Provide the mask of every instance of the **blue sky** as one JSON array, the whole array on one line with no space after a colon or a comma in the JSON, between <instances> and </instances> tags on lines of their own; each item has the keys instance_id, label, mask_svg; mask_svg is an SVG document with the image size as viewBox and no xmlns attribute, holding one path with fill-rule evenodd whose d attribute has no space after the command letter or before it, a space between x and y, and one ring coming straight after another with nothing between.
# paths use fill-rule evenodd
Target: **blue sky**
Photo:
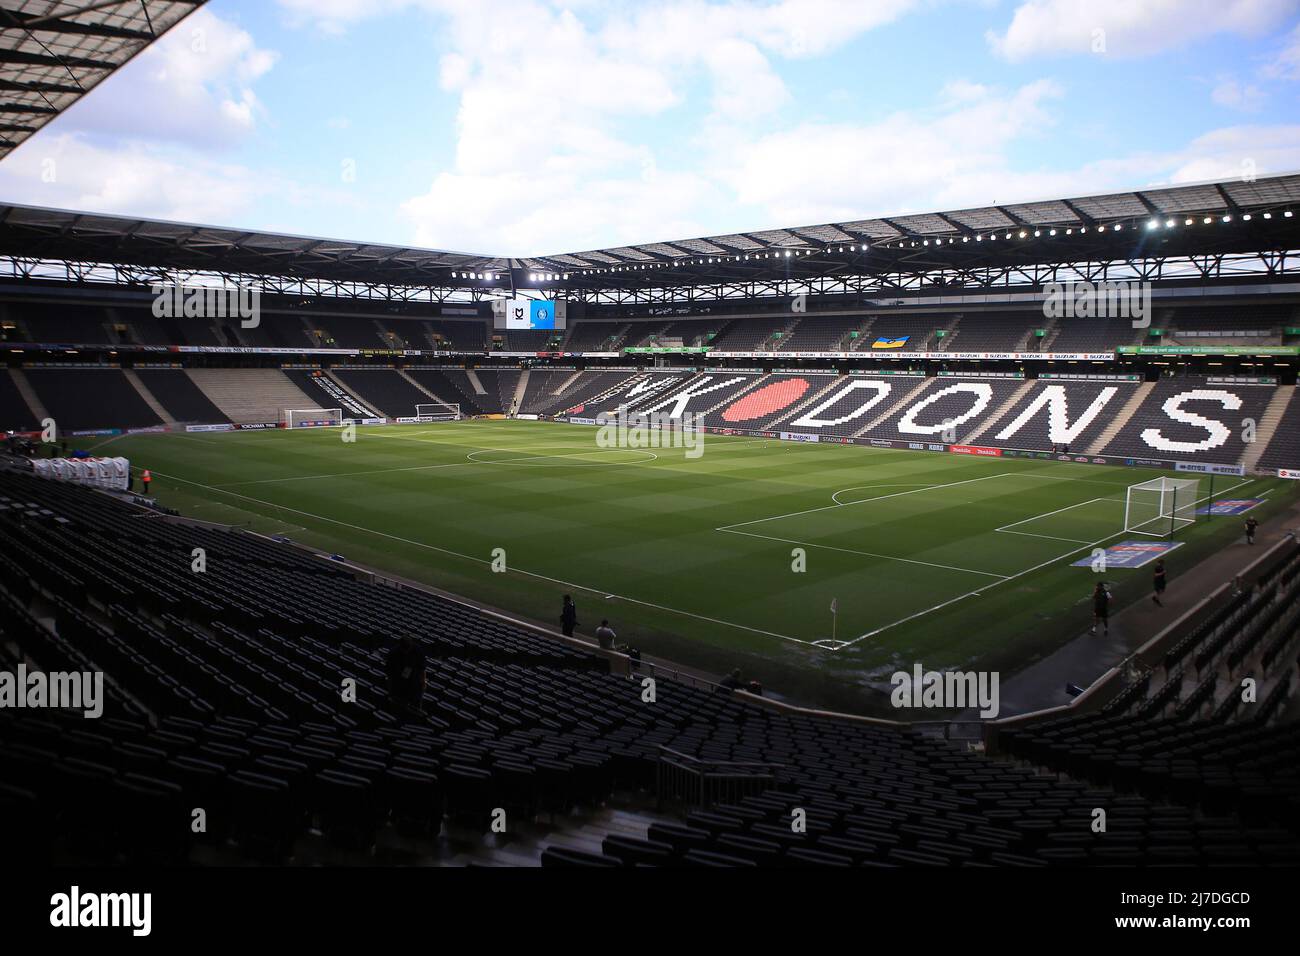
<instances>
[{"instance_id":1,"label":"blue sky","mask_svg":"<svg viewBox=\"0 0 1300 956\"><path fill-rule=\"evenodd\" d=\"M642 0L636 3L579 0L213 0L0 163L0 200L295 233L509 255L543 254L691 237L1300 169L1300 0L730 0Z\"/></svg>"}]
</instances>

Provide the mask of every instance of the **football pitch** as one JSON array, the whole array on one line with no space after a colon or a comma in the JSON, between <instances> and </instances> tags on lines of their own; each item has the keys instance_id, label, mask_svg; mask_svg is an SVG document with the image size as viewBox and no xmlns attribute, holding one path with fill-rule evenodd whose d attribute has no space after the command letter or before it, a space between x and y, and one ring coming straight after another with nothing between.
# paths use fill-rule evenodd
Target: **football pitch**
<instances>
[{"instance_id":1,"label":"football pitch","mask_svg":"<svg viewBox=\"0 0 1300 956\"><path fill-rule=\"evenodd\" d=\"M590 635L603 617L642 651L715 672L736 667L799 699L844 705L852 691L903 665L1016 668L1042 656L1088 627L1093 570L1071 565L1100 547L1139 537L1124 533L1125 488L1161 472L1041 460L1003 459L709 435L698 458L679 448L599 447L596 428L551 422L477 421L358 428L351 443L340 428L138 435L82 443L152 470L156 497L185 515L288 537L544 624L556 626L562 594L575 595L582 634ZM1199 519L1177 537L1185 543L1168 556L1172 577L1239 535L1240 517ZM1293 481L1219 476L1214 497L1265 499L1253 513L1263 521L1295 493ZM1146 594L1150 568L1105 572L1122 604Z\"/></svg>"}]
</instances>

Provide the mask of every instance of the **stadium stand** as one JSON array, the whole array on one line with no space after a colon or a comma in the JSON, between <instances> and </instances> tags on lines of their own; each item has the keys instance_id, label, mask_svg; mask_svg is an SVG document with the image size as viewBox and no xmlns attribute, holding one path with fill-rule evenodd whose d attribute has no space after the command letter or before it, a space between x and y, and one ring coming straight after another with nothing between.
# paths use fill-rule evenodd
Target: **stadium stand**
<instances>
[{"instance_id":1,"label":"stadium stand","mask_svg":"<svg viewBox=\"0 0 1300 956\"><path fill-rule=\"evenodd\" d=\"M280 369L213 369L189 369L187 373L198 388L231 421L237 423L267 423L280 421L286 409L308 409L321 407L321 402L294 383Z\"/></svg>"},{"instance_id":2,"label":"stadium stand","mask_svg":"<svg viewBox=\"0 0 1300 956\"><path fill-rule=\"evenodd\" d=\"M409 417L416 415L416 405L433 403L434 399L393 369L354 367L335 369L334 374L353 392L388 418Z\"/></svg>"},{"instance_id":3,"label":"stadium stand","mask_svg":"<svg viewBox=\"0 0 1300 956\"><path fill-rule=\"evenodd\" d=\"M28 341L58 344L115 344L115 340L109 332L107 315L102 308L90 307L75 307L43 303L22 302L9 304L7 310L9 319L25 329Z\"/></svg>"},{"instance_id":4,"label":"stadium stand","mask_svg":"<svg viewBox=\"0 0 1300 956\"><path fill-rule=\"evenodd\" d=\"M1212 383L1205 376L1185 375L1161 379L1118 436L1103 449L1106 455L1151 458L1171 458L1219 463L1238 463L1247 449L1243 436L1245 420L1259 421L1267 407L1273 392L1272 386L1243 383ZM1194 417L1197 421L1179 420Z\"/></svg>"},{"instance_id":5,"label":"stadium stand","mask_svg":"<svg viewBox=\"0 0 1300 956\"><path fill-rule=\"evenodd\" d=\"M184 862L215 846L232 847L248 861L287 862L312 825L341 853L366 853L383 830L432 835L459 818L505 805L512 818L606 801L618 790L652 791L670 804L688 806L677 822L652 822L646 840L608 839L598 854L548 849L542 865L1075 865L1084 863L1297 861L1293 727L1259 723L1220 738L1192 769L1233 765L1231 780L1196 790L1182 763L1170 760L1167 780L1183 785L1182 793L1113 793L1108 783L1075 779L1074 742L1031 755L1062 767L1063 776L1043 776L1035 766L988 759L909 729L766 707L738 696L660 680L656 708L640 705L640 681L608 673L605 659L425 592L363 584L344 569L254 535L169 521L134 521L139 509L93 491L8 472L0 475L0 588L8 639L24 657L50 669L101 669L107 674L107 713L91 727L56 712L22 713L0 725L4 777L24 784L6 803L66 820L54 840L29 849L83 862ZM422 718L399 720L384 707L383 652L401 634L415 638L430 665ZM218 826L203 835L155 822L199 804ZM1185 748L1195 745L1186 726L1157 736L1136 722L1121 737ZM726 795L708 792L700 768L741 769ZM1109 832L1099 837L1088 825L1099 802L1111 808ZM358 701L345 709L337 703L341 676L357 680ZM209 570L199 581L188 569L192 547L206 548ZM807 832L793 834L788 816L795 805L807 811ZM1094 748L1087 767L1105 767L1107 750ZM1169 804L1168 796L1197 800L1197 807Z\"/></svg>"},{"instance_id":6,"label":"stadium stand","mask_svg":"<svg viewBox=\"0 0 1300 956\"><path fill-rule=\"evenodd\" d=\"M818 394L813 401L777 411L759 428L841 437L853 436L880 417L903 398L930 381L921 376L891 376L849 376L836 379L825 394Z\"/></svg>"},{"instance_id":7,"label":"stadium stand","mask_svg":"<svg viewBox=\"0 0 1300 956\"><path fill-rule=\"evenodd\" d=\"M759 351L769 349L774 342L784 336L794 321L794 317L789 315L775 315L770 317L738 319L727 324L712 338L705 343L716 349L727 351Z\"/></svg>"},{"instance_id":8,"label":"stadium stand","mask_svg":"<svg viewBox=\"0 0 1300 956\"><path fill-rule=\"evenodd\" d=\"M447 368L412 368L407 371L419 384L428 389L444 401L461 405L462 414L469 415L490 414L495 408L496 399L490 393L479 395L473 388L464 369L445 367Z\"/></svg>"},{"instance_id":9,"label":"stadium stand","mask_svg":"<svg viewBox=\"0 0 1300 956\"><path fill-rule=\"evenodd\" d=\"M873 321L867 334L854 340L854 350L876 353L892 351L924 351L928 349L940 349L944 347L942 340L935 337L936 330L944 329L952 323L951 317L940 317L879 315Z\"/></svg>"},{"instance_id":10,"label":"stadium stand","mask_svg":"<svg viewBox=\"0 0 1300 956\"><path fill-rule=\"evenodd\" d=\"M27 404L8 370L0 370L0 430L19 430L36 429L38 425L38 416Z\"/></svg>"},{"instance_id":11,"label":"stadium stand","mask_svg":"<svg viewBox=\"0 0 1300 956\"><path fill-rule=\"evenodd\" d=\"M1260 468L1273 469L1289 469L1300 470L1300 399L1293 393L1291 400L1288 404L1270 442L1257 464Z\"/></svg>"},{"instance_id":12,"label":"stadium stand","mask_svg":"<svg viewBox=\"0 0 1300 956\"><path fill-rule=\"evenodd\" d=\"M1039 313L967 313L958 317L957 327L953 335L945 338L945 350L964 352L991 352L1024 351L1037 348L1038 339L1034 336L1035 329L1045 326L1045 321Z\"/></svg>"},{"instance_id":13,"label":"stadium stand","mask_svg":"<svg viewBox=\"0 0 1300 956\"><path fill-rule=\"evenodd\" d=\"M118 368L105 366L85 368L25 368L26 378L62 432L102 428L139 428L162 425L162 421Z\"/></svg>"},{"instance_id":14,"label":"stadium stand","mask_svg":"<svg viewBox=\"0 0 1300 956\"><path fill-rule=\"evenodd\" d=\"M757 381L759 377L753 373L734 373L719 370L688 377L677 376L675 381L652 381L643 391L635 387L618 399L627 402L630 414L656 414L678 416L688 414L702 414L734 398Z\"/></svg>"},{"instance_id":15,"label":"stadium stand","mask_svg":"<svg viewBox=\"0 0 1300 956\"><path fill-rule=\"evenodd\" d=\"M627 335L628 323L591 321L581 320L572 325L568 339L564 343L564 350L573 352L612 351Z\"/></svg>"},{"instance_id":16,"label":"stadium stand","mask_svg":"<svg viewBox=\"0 0 1300 956\"><path fill-rule=\"evenodd\" d=\"M781 342L779 346L781 351L837 351L847 348L846 342L849 332L860 326L862 321L860 317L846 316L806 316L800 320L788 337Z\"/></svg>"},{"instance_id":17,"label":"stadium stand","mask_svg":"<svg viewBox=\"0 0 1300 956\"><path fill-rule=\"evenodd\" d=\"M1131 319L1106 318L1060 318L1050 327L1048 336L1041 342L1044 351L1094 353L1111 351L1118 346L1140 344L1147 331L1143 329L1135 329Z\"/></svg>"},{"instance_id":18,"label":"stadium stand","mask_svg":"<svg viewBox=\"0 0 1300 956\"><path fill-rule=\"evenodd\" d=\"M960 441L1007 401L1024 382L1017 379L994 378L966 380L939 378L922 396L863 433L866 437L908 441ZM949 425L953 431L948 439L941 437Z\"/></svg>"},{"instance_id":19,"label":"stadium stand","mask_svg":"<svg viewBox=\"0 0 1300 956\"><path fill-rule=\"evenodd\" d=\"M1116 377L1113 381L1073 381L1066 379L1040 379L1013 407L983 430L977 441L979 445L1034 450L1053 450L1062 445L1079 452L1089 447L1125 405L1138 383Z\"/></svg>"},{"instance_id":20,"label":"stadium stand","mask_svg":"<svg viewBox=\"0 0 1300 956\"><path fill-rule=\"evenodd\" d=\"M633 380L639 378L639 373L629 369L606 371L584 372L575 380L569 383L560 394L554 396L536 391L531 404L525 404L524 412L550 415L566 412L577 415L584 415L587 403L611 393L625 390Z\"/></svg>"},{"instance_id":21,"label":"stadium stand","mask_svg":"<svg viewBox=\"0 0 1300 956\"><path fill-rule=\"evenodd\" d=\"M1292 539L1250 587L1217 595L1158 660L1096 712L1015 722L997 732L998 750L1100 785L1138 792L1152 800L1182 804L1207 814L1231 814L1262 831L1272 827L1279 845L1264 852L1265 860L1295 855L1295 813L1300 804L1300 740L1295 722L1279 719L1292 692L1300 592L1300 546ZM1201 848L1206 863L1240 853L1237 838L1222 837ZM1256 677L1259 691L1254 707L1243 705L1239 679L1244 673Z\"/></svg>"},{"instance_id":22,"label":"stadium stand","mask_svg":"<svg viewBox=\"0 0 1300 956\"><path fill-rule=\"evenodd\" d=\"M198 387L182 368L152 368L142 367L134 370L148 390L177 422L215 424L230 421L227 417Z\"/></svg>"},{"instance_id":23,"label":"stadium stand","mask_svg":"<svg viewBox=\"0 0 1300 956\"><path fill-rule=\"evenodd\" d=\"M780 413L791 411L835 380L835 373L822 373L779 373L767 376L755 387L713 409L704 419L707 426L723 428L758 428L761 423Z\"/></svg>"}]
</instances>

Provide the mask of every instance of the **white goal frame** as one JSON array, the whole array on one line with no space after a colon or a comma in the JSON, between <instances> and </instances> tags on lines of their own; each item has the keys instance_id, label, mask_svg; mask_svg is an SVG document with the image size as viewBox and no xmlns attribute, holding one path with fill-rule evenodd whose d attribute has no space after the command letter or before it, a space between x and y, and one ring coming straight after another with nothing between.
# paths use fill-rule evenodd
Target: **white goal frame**
<instances>
[{"instance_id":1,"label":"white goal frame","mask_svg":"<svg viewBox=\"0 0 1300 956\"><path fill-rule=\"evenodd\" d=\"M314 408L310 409L285 409L283 413L282 422L286 428L319 427L342 427L345 423L344 414L342 408Z\"/></svg>"},{"instance_id":2,"label":"white goal frame","mask_svg":"<svg viewBox=\"0 0 1300 956\"><path fill-rule=\"evenodd\" d=\"M420 422L459 421L462 417L459 403L439 403L421 403L415 405L415 421Z\"/></svg>"},{"instance_id":3,"label":"white goal frame","mask_svg":"<svg viewBox=\"0 0 1300 956\"><path fill-rule=\"evenodd\" d=\"M1170 537L1179 530L1195 523L1200 483L1198 479L1178 479L1163 477L1129 486L1126 490L1124 532L1159 537Z\"/></svg>"}]
</instances>

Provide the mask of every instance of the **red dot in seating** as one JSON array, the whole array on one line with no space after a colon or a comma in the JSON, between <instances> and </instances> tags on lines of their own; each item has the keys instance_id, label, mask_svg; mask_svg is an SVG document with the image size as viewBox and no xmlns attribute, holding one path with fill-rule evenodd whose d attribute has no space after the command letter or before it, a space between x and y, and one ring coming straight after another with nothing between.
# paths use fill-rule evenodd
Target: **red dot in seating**
<instances>
[{"instance_id":1,"label":"red dot in seating","mask_svg":"<svg viewBox=\"0 0 1300 956\"><path fill-rule=\"evenodd\" d=\"M801 378L797 378L770 384L744 396L722 412L723 420L729 422L741 422L772 414L788 407L803 396L810 387L809 382Z\"/></svg>"}]
</instances>

